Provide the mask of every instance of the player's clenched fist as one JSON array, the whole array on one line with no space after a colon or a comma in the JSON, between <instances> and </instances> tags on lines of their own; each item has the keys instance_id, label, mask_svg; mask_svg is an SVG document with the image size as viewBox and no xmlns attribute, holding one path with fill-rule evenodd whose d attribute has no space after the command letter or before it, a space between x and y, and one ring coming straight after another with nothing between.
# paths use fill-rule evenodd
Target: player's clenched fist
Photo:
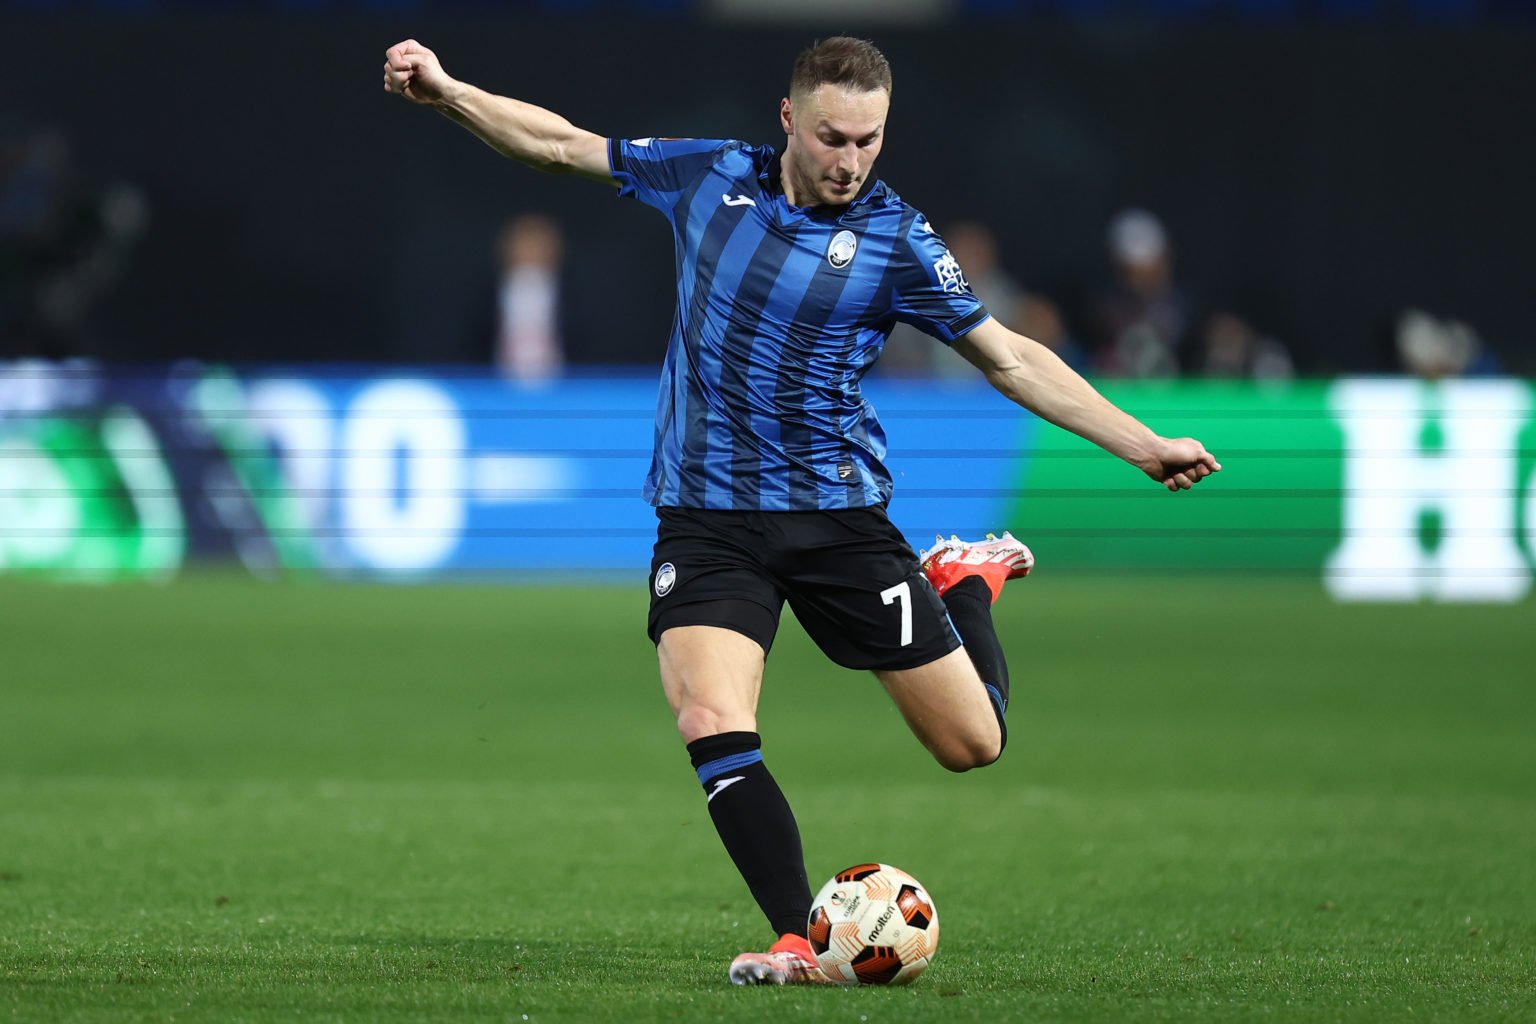
<instances>
[{"instance_id":1,"label":"player's clenched fist","mask_svg":"<svg viewBox=\"0 0 1536 1024\"><path fill-rule=\"evenodd\" d=\"M442 101L453 81L443 70L435 54L412 38L387 49L384 67L384 89L419 104L435 104Z\"/></svg>"},{"instance_id":2,"label":"player's clenched fist","mask_svg":"<svg viewBox=\"0 0 1536 1024\"><path fill-rule=\"evenodd\" d=\"M1220 471L1221 465L1199 442L1191 438L1168 439L1159 438L1153 452L1138 463L1146 474L1172 491L1188 489L1213 472Z\"/></svg>"}]
</instances>

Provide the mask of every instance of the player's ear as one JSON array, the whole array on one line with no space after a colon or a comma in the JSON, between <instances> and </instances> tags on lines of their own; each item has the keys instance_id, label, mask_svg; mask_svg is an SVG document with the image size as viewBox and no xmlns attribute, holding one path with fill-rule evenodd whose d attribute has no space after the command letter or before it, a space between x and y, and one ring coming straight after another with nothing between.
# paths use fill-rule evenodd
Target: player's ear
<instances>
[{"instance_id":1,"label":"player's ear","mask_svg":"<svg viewBox=\"0 0 1536 1024\"><path fill-rule=\"evenodd\" d=\"M781 126L787 135L793 135L793 116L792 103L789 97L781 98L780 112Z\"/></svg>"}]
</instances>

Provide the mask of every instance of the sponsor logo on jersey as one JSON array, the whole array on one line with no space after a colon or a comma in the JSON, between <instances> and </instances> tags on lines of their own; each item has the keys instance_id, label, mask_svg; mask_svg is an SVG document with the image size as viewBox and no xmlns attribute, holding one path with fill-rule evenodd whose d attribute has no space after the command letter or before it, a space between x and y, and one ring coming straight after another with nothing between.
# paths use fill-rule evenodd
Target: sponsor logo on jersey
<instances>
[{"instance_id":1,"label":"sponsor logo on jersey","mask_svg":"<svg viewBox=\"0 0 1536 1024\"><path fill-rule=\"evenodd\" d=\"M656 573L654 580L654 591L657 597L665 597L674 587L676 580L676 568L671 562L661 564Z\"/></svg>"},{"instance_id":2,"label":"sponsor logo on jersey","mask_svg":"<svg viewBox=\"0 0 1536 1024\"><path fill-rule=\"evenodd\" d=\"M755 201L751 198L747 196L739 194L733 198L728 194L722 194L722 200L724 205L733 207L746 206L755 206Z\"/></svg>"},{"instance_id":3,"label":"sponsor logo on jersey","mask_svg":"<svg viewBox=\"0 0 1536 1024\"><path fill-rule=\"evenodd\" d=\"M849 265L853 260L857 247L857 238L851 230L842 230L835 235L830 242L826 253L826 257L831 266L837 269L841 269Z\"/></svg>"},{"instance_id":4,"label":"sponsor logo on jersey","mask_svg":"<svg viewBox=\"0 0 1536 1024\"><path fill-rule=\"evenodd\" d=\"M854 464L850 461L845 460L837 463L835 468L839 481L849 481L854 475Z\"/></svg>"},{"instance_id":5,"label":"sponsor logo on jersey","mask_svg":"<svg viewBox=\"0 0 1536 1024\"><path fill-rule=\"evenodd\" d=\"M963 294L969 290L969 285L958 263L947 250L943 257L933 264L939 283L945 292L958 295Z\"/></svg>"}]
</instances>

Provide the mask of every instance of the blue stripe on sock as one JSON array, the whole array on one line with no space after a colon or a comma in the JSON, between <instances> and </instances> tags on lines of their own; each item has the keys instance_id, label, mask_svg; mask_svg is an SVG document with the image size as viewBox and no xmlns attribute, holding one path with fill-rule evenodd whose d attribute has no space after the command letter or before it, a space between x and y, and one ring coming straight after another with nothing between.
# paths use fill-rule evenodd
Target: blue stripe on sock
<instances>
[{"instance_id":1,"label":"blue stripe on sock","mask_svg":"<svg viewBox=\"0 0 1536 1024\"><path fill-rule=\"evenodd\" d=\"M707 786L712 779L728 772L761 762L763 758L760 750L756 749L731 755L708 762L698 767L697 774L701 785Z\"/></svg>"},{"instance_id":2,"label":"blue stripe on sock","mask_svg":"<svg viewBox=\"0 0 1536 1024\"><path fill-rule=\"evenodd\" d=\"M984 684L991 700L1000 718L1002 717L1006 709L1006 704L999 689L991 684Z\"/></svg>"}]
</instances>

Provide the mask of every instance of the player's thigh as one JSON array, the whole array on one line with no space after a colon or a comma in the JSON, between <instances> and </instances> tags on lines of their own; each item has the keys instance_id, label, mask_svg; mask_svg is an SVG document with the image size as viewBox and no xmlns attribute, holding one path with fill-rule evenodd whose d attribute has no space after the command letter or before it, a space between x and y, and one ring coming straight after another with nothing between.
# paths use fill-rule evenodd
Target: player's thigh
<instances>
[{"instance_id":1,"label":"player's thigh","mask_svg":"<svg viewBox=\"0 0 1536 1024\"><path fill-rule=\"evenodd\" d=\"M648 633L656 644L664 692L685 741L728 731L755 731L755 713L765 658L775 637L783 595L763 565L754 542L755 522L750 514L721 511L659 508L659 529L652 563Z\"/></svg>"},{"instance_id":2,"label":"player's thigh","mask_svg":"<svg viewBox=\"0 0 1536 1024\"><path fill-rule=\"evenodd\" d=\"M962 647L935 661L912 668L877 671L877 675L916 737L944 767L961 771L993 762L1002 752L1002 735L992 704L968 654Z\"/></svg>"},{"instance_id":3,"label":"player's thigh","mask_svg":"<svg viewBox=\"0 0 1536 1024\"><path fill-rule=\"evenodd\" d=\"M766 652L771 649L785 596L761 558L760 513L662 507L657 509L658 529L649 578L650 599L647 629L652 642L659 644L665 631L682 626L716 626L745 634Z\"/></svg>"},{"instance_id":4,"label":"player's thigh","mask_svg":"<svg viewBox=\"0 0 1536 1024\"><path fill-rule=\"evenodd\" d=\"M684 742L725 732L756 731L756 713L766 655L762 647L741 632L715 626L677 626L663 632L657 646L658 660L664 692Z\"/></svg>"}]
</instances>

